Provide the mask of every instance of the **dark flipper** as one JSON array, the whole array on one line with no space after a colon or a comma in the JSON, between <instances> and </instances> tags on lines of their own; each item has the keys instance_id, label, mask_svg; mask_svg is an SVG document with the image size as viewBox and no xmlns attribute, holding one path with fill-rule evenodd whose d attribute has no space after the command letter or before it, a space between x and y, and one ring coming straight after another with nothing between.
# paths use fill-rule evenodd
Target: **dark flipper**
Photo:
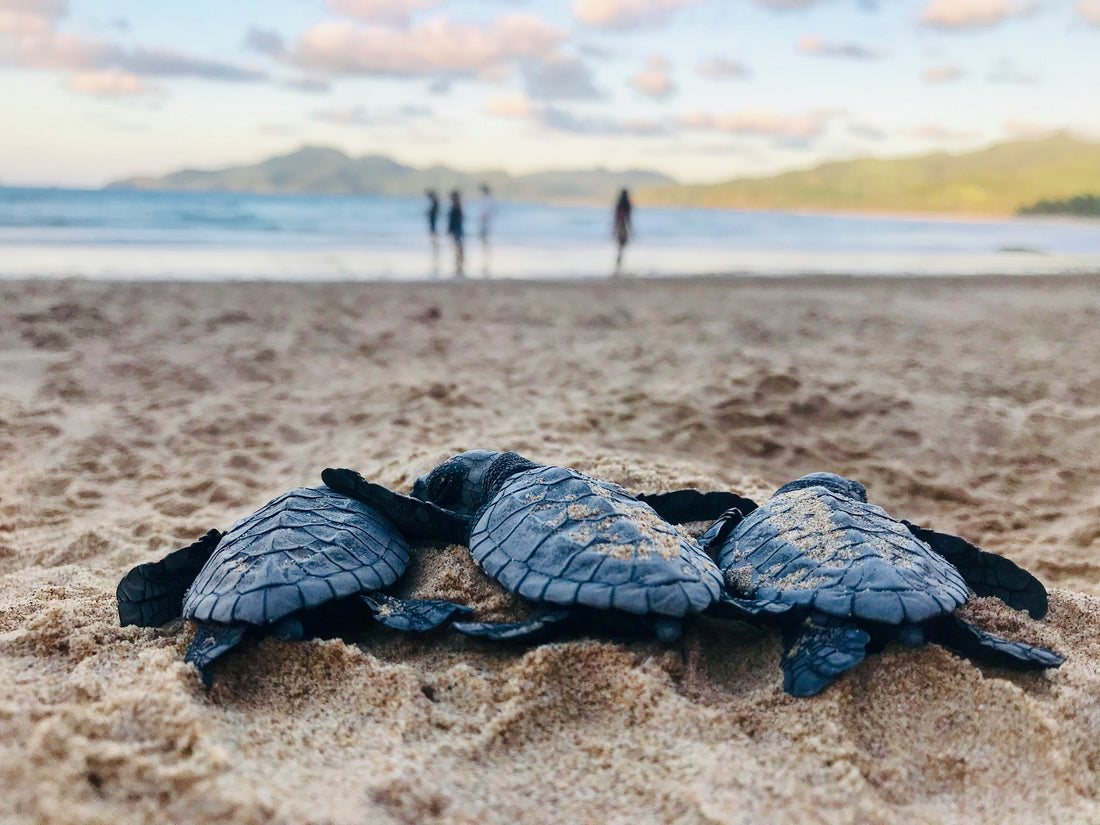
<instances>
[{"instance_id":1,"label":"dark flipper","mask_svg":"<svg viewBox=\"0 0 1100 825\"><path fill-rule=\"evenodd\" d=\"M936 617L925 625L928 639L969 658L994 665L1019 669L1037 669L1057 667L1064 662L1064 657L1048 649L1001 638L972 625L953 615Z\"/></svg>"},{"instance_id":2,"label":"dark flipper","mask_svg":"<svg viewBox=\"0 0 1100 825\"><path fill-rule=\"evenodd\" d=\"M714 523L699 537L698 541L705 552L716 555L729 536L744 519L744 513L738 508L732 508L722 513Z\"/></svg>"},{"instance_id":3,"label":"dark flipper","mask_svg":"<svg viewBox=\"0 0 1100 825\"><path fill-rule=\"evenodd\" d=\"M757 508L757 504L751 500L729 492L719 491L702 492L694 489L685 489L676 491L654 494L640 494L635 497L652 507L662 518L671 523L678 524L693 521L713 521L726 511L735 508L746 515Z\"/></svg>"},{"instance_id":4,"label":"dark flipper","mask_svg":"<svg viewBox=\"0 0 1100 825\"><path fill-rule=\"evenodd\" d=\"M957 536L937 532L903 521L911 532L954 566L977 595L997 597L1013 608L1027 611L1035 619L1043 618L1047 611L1048 603L1046 590L1039 580L1007 558L985 551Z\"/></svg>"},{"instance_id":5,"label":"dark flipper","mask_svg":"<svg viewBox=\"0 0 1100 825\"><path fill-rule=\"evenodd\" d=\"M726 618L731 618L754 624L764 620L782 618L792 610L795 605L774 601L768 601L740 598L723 591L719 600L706 611L710 615Z\"/></svg>"},{"instance_id":6,"label":"dark flipper","mask_svg":"<svg viewBox=\"0 0 1100 825\"><path fill-rule=\"evenodd\" d=\"M250 626L244 623L224 624L209 622L200 622L183 661L195 664L199 671L205 686L209 688L212 683L212 675L209 671L209 665L216 659L239 643Z\"/></svg>"},{"instance_id":7,"label":"dark flipper","mask_svg":"<svg viewBox=\"0 0 1100 825\"><path fill-rule=\"evenodd\" d=\"M185 593L214 551L223 534L216 530L210 530L207 534L189 546L173 552L160 561L138 565L127 573L119 583L116 593L121 626L134 625L149 627L162 625L182 615L182 603Z\"/></svg>"},{"instance_id":8,"label":"dark flipper","mask_svg":"<svg viewBox=\"0 0 1100 825\"><path fill-rule=\"evenodd\" d=\"M534 636L569 618L572 612L568 609L560 609L536 614L526 621L507 623L475 622L455 622L451 627L462 634L496 640L504 640L523 639Z\"/></svg>"},{"instance_id":9,"label":"dark flipper","mask_svg":"<svg viewBox=\"0 0 1100 825\"><path fill-rule=\"evenodd\" d=\"M473 608L441 600L402 600L376 592L360 595L360 599L370 608L376 621L391 628L404 631L425 632L435 629L457 616L471 613Z\"/></svg>"},{"instance_id":10,"label":"dark flipper","mask_svg":"<svg viewBox=\"0 0 1100 825\"><path fill-rule=\"evenodd\" d=\"M792 696L812 696L824 690L838 675L860 663L864 658L870 635L855 625L828 617L813 617L784 634L785 648L781 662L784 672L784 690Z\"/></svg>"},{"instance_id":11,"label":"dark flipper","mask_svg":"<svg viewBox=\"0 0 1100 825\"><path fill-rule=\"evenodd\" d=\"M396 493L380 485L368 482L358 473L352 470L327 468L322 473L322 480L332 490L355 499L385 515L407 538L414 539L444 541L464 545L468 539L470 519L442 508L432 503Z\"/></svg>"}]
</instances>

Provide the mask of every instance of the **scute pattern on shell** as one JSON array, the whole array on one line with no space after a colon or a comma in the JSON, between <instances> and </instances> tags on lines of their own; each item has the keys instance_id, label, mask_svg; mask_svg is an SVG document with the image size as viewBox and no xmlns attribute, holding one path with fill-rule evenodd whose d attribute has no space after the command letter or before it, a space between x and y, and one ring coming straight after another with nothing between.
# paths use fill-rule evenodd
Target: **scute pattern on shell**
<instances>
[{"instance_id":1,"label":"scute pattern on shell","mask_svg":"<svg viewBox=\"0 0 1100 825\"><path fill-rule=\"evenodd\" d=\"M485 572L525 598L565 605L577 604L632 613L680 617L706 609L721 593L721 575L713 562L696 543L619 487L562 467L542 467L518 473L507 480L494 500L477 515L470 537L470 552Z\"/></svg>"},{"instance_id":2,"label":"scute pattern on shell","mask_svg":"<svg viewBox=\"0 0 1100 825\"><path fill-rule=\"evenodd\" d=\"M731 534L720 549L718 562L736 595L809 607L834 616L849 616L886 623L919 622L954 610L969 598L968 587L956 569L880 507L839 496L822 487L810 487L778 495L749 515Z\"/></svg>"},{"instance_id":3,"label":"scute pattern on shell","mask_svg":"<svg viewBox=\"0 0 1100 825\"><path fill-rule=\"evenodd\" d=\"M228 531L187 593L183 605L183 616L201 621L240 622L256 625L271 623L291 613L361 592L383 588L397 580L409 563L409 546L403 536L381 515L357 501L323 487L292 489L238 522Z\"/></svg>"}]
</instances>

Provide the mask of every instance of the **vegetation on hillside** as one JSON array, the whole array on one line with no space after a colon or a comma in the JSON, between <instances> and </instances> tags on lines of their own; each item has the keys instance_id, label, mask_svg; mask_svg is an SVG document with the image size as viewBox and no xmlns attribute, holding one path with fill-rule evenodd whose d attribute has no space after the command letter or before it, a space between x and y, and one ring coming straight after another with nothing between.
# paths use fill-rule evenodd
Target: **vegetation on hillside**
<instances>
[{"instance_id":1,"label":"vegetation on hillside","mask_svg":"<svg viewBox=\"0 0 1100 825\"><path fill-rule=\"evenodd\" d=\"M990 214L1012 214L1043 199L1064 199L1100 190L1100 144L1080 141L1064 133L1043 139L1000 144L978 151L955 155L943 153L899 159L864 159L827 163L814 168L764 178L742 179L710 185L652 187L637 193L640 204L752 209L885 211Z\"/></svg>"},{"instance_id":2,"label":"vegetation on hillside","mask_svg":"<svg viewBox=\"0 0 1100 825\"><path fill-rule=\"evenodd\" d=\"M1019 210L1020 215L1063 215L1100 218L1100 195L1090 194L1059 200L1043 200Z\"/></svg>"}]
</instances>

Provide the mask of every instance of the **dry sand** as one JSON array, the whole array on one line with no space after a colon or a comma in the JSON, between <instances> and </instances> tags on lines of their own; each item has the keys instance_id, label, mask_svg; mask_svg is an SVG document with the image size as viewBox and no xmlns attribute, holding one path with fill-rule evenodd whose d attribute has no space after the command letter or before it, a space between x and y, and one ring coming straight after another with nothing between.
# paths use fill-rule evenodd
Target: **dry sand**
<instances>
[{"instance_id":1,"label":"dry sand","mask_svg":"<svg viewBox=\"0 0 1100 825\"><path fill-rule=\"evenodd\" d=\"M574 285L114 285L77 282L0 283L0 808L2 822L463 823L1099 822L1100 813L1100 279L689 281ZM209 694L181 658L192 632L182 621L157 630L118 627L113 590L123 572L246 514L290 487L317 484L323 466L349 466L398 489L454 451L481 447L514 449L536 460L573 466L641 491L698 484L759 496L806 471L827 469L858 477L893 514L968 537L1029 567L1052 587L1050 616L1038 623L986 598L965 608L991 630L1051 646L1069 656L1061 670L1030 675L978 667L935 646L876 654L818 698L797 700L782 694L777 634L711 620L696 624L680 647L583 639L520 650L451 637L420 640L376 628L351 641L259 642L225 658ZM405 586L415 593L466 599L488 618L515 615L524 608L481 575L458 547L424 549Z\"/></svg>"}]
</instances>

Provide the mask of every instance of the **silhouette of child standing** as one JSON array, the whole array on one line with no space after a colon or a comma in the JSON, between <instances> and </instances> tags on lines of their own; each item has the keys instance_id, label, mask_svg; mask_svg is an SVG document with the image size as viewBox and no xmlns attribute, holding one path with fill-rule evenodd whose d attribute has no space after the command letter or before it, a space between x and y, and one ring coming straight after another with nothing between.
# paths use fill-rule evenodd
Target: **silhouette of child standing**
<instances>
[{"instance_id":1,"label":"silhouette of child standing","mask_svg":"<svg viewBox=\"0 0 1100 825\"><path fill-rule=\"evenodd\" d=\"M448 216L448 232L451 236L455 246L455 271L456 277L462 277L464 273L464 218L460 194L459 190L452 190L451 195L451 204Z\"/></svg>"}]
</instances>

